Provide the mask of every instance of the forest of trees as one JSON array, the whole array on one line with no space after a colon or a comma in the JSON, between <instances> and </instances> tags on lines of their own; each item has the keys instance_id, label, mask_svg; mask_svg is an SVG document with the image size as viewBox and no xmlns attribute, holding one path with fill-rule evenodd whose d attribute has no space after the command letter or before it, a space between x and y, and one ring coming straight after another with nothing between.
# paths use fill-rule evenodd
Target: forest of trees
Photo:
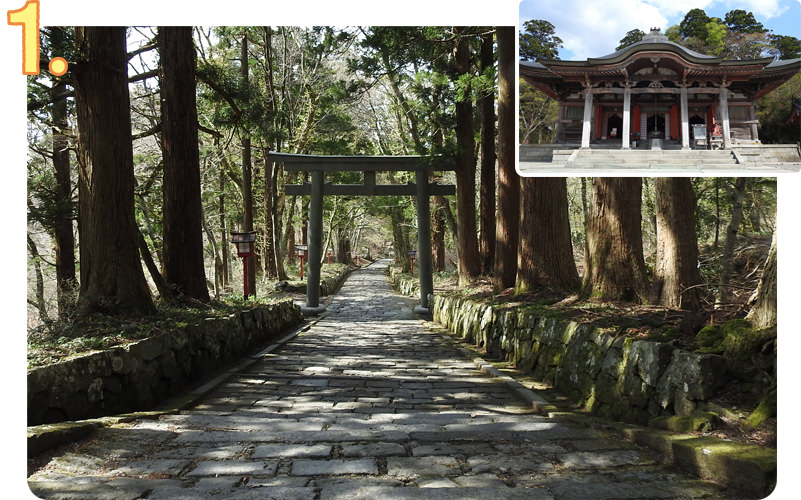
<instances>
[{"instance_id":1,"label":"forest of trees","mask_svg":"<svg viewBox=\"0 0 801 500\"><path fill-rule=\"evenodd\" d=\"M284 278L297 267L292 248L304 240L308 199L286 196L282 186L305 180L266 160L268 151L318 154L441 155L457 169L437 179L457 184L455 197L434 197L431 226L435 271L455 270L460 288L488 278L497 292L577 294L579 299L620 301L694 310L713 308L743 314L750 309L763 326L775 323L775 271L741 278L736 257L749 245L768 243L775 230L775 179L519 178L515 172L514 101L515 30L511 27L335 28L248 27L204 28L82 28L44 29L42 61L52 53L67 54L71 71L62 77L29 78L28 224L30 325L102 314L148 315L162 302L203 303L239 289L228 236L231 230L258 231L257 250L249 279L260 286ZM402 265L415 243L413 198L325 198L324 247L332 248L338 262L349 262L354 255L377 254L392 249ZM759 262L758 269L775 269L775 247L768 262ZM405 183L405 174L389 174L382 182ZM358 182L343 174L327 179L336 182Z\"/></svg>"},{"instance_id":2,"label":"forest of trees","mask_svg":"<svg viewBox=\"0 0 801 500\"><path fill-rule=\"evenodd\" d=\"M29 303L40 320L104 314L146 314L154 310L153 292L163 301L188 300L203 302L230 293L236 268L229 247L230 230L258 231L257 252L251 264L251 284L287 279L287 271L297 267L293 245L304 242L308 199L285 195L283 185L308 180L266 160L268 151L317 154L442 155L456 166L457 197L434 199L435 267L446 268L446 244L465 281L494 265L486 257L495 248L495 165L514 181L514 28L481 27L367 28L228 27L224 28L49 28L42 30L42 61L57 52L69 59L70 71L61 78L44 74L29 79L29 244L31 288ZM326 198L326 246L333 249L339 262L348 262L353 255L393 249L402 261L413 244L414 200L330 197ZM407 183L406 174L388 174L384 182ZM326 180L352 183L345 173ZM490 231L456 231L470 227L494 228Z\"/></svg>"}]
</instances>

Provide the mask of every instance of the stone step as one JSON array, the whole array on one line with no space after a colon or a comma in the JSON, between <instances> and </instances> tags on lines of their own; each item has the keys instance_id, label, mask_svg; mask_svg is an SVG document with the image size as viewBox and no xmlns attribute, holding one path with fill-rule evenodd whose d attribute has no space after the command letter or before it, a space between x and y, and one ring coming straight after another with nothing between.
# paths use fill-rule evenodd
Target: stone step
<instances>
[{"instance_id":1,"label":"stone step","mask_svg":"<svg viewBox=\"0 0 801 500\"><path fill-rule=\"evenodd\" d=\"M580 153L574 158L577 160L583 159L602 160L626 160L630 161L647 160L653 160L657 161L666 160L727 160L736 161L735 157L731 153L724 155L707 155L689 154L685 155L665 154L623 154L607 155L585 154Z\"/></svg>"},{"instance_id":2,"label":"stone step","mask_svg":"<svg viewBox=\"0 0 801 500\"><path fill-rule=\"evenodd\" d=\"M646 162L625 164L593 163L591 162L583 163L553 162L549 164L543 164L543 167L554 168L558 168L562 167L567 168L584 169L603 168L613 166L621 170L651 169L654 170L672 170L676 169L691 170L713 169L726 170L730 170L734 168L743 168L742 165L731 163L676 163L656 162L650 163ZM787 165L769 165L755 164L754 166L760 170L763 170L768 167L782 168Z\"/></svg>"},{"instance_id":3,"label":"stone step","mask_svg":"<svg viewBox=\"0 0 801 500\"><path fill-rule=\"evenodd\" d=\"M603 156L599 157L593 156L587 156L577 155L573 161L578 162L606 162L635 163L658 161L685 162L691 162L695 163L702 162L733 163L737 162L733 156L725 157L721 156L717 157L702 157L652 156L641 157L635 156Z\"/></svg>"}]
</instances>

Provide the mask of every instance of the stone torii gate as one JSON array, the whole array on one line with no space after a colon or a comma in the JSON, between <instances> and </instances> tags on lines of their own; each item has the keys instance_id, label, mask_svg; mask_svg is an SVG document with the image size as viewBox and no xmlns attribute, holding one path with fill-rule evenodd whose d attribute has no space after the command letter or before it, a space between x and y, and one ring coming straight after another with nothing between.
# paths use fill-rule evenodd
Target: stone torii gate
<instances>
[{"instance_id":1,"label":"stone torii gate","mask_svg":"<svg viewBox=\"0 0 801 500\"><path fill-rule=\"evenodd\" d=\"M304 315L314 315L322 313L326 307L319 304L323 227L322 229L323 195L371 196L416 196L418 231L418 248L417 255L420 280L420 305L415 308L415 312L425 314L429 312L428 297L433 291L432 255L430 233L430 195L455 195L455 186L429 183L428 174L434 170L441 171L455 169L438 163L439 157L409 156L351 156L307 155L269 152L268 161L282 163L287 171L311 171L311 182L300 185L285 185L286 193L290 195L310 195L308 230L308 269L306 306L302 308ZM376 185L376 172L415 171L415 183L392 185ZM358 171L363 172L363 184L334 184L324 182L325 172Z\"/></svg>"}]
</instances>

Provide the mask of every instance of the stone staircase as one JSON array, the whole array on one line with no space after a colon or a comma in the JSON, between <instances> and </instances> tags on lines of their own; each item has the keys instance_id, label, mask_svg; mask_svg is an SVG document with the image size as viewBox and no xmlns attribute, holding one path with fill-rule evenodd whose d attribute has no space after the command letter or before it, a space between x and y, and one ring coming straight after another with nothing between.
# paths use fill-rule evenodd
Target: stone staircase
<instances>
[{"instance_id":1,"label":"stone staircase","mask_svg":"<svg viewBox=\"0 0 801 500\"><path fill-rule=\"evenodd\" d=\"M756 172L799 171L801 167L801 154L797 145L751 146L736 147L729 150L685 150L669 149L657 150L635 149L627 150L604 148L579 149L566 145L520 146L520 173L548 170L588 170L592 169L625 171L634 170L652 170L701 172L706 171L743 171Z\"/></svg>"},{"instance_id":2,"label":"stone staircase","mask_svg":"<svg viewBox=\"0 0 801 500\"><path fill-rule=\"evenodd\" d=\"M721 150L690 151L672 150L614 150L581 149L577 150L556 150L551 162L555 165L560 164L566 167L581 169L594 168L614 169L618 170L646 168L651 169L695 169L699 168L720 169L733 169L738 167L737 159L731 151Z\"/></svg>"},{"instance_id":3,"label":"stone staircase","mask_svg":"<svg viewBox=\"0 0 801 500\"><path fill-rule=\"evenodd\" d=\"M798 145L761 145L757 146L734 146L733 151L737 156L740 164L748 166L771 166L779 168L785 168L790 167L797 171L801 168L801 150Z\"/></svg>"}]
</instances>

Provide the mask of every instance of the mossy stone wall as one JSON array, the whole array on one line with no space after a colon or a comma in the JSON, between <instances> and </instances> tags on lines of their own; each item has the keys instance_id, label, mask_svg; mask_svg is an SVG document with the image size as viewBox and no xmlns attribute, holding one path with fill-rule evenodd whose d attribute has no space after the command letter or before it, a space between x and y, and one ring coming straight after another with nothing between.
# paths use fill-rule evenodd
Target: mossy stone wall
<instances>
[{"instance_id":1,"label":"mossy stone wall","mask_svg":"<svg viewBox=\"0 0 801 500\"><path fill-rule=\"evenodd\" d=\"M719 355L693 353L681 350L668 343L614 336L611 332L593 326L551 317L538 317L533 313L518 309L502 309L471 300L439 295L433 298L432 309L433 319L467 341L484 348L492 355L513 361L518 368L530 372L538 380L548 383L582 403L595 415L645 425L651 418L667 415L687 416L697 409L699 404L713 397L718 389L728 380L725 359Z\"/></svg>"},{"instance_id":2,"label":"mossy stone wall","mask_svg":"<svg viewBox=\"0 0 801 500\"><path fill-rule=\"evenodd\" d=\"M85 355L61 362L29 370L27 378L28 426L103 416L149 408L204 378L216 369L246 352L265 343L287 329L301 323L303 319L300 308L291 301L284 301L233 314L224 318L210 318L174 331L159 334L124 346Z\"/></svg>"}]
</instances>

